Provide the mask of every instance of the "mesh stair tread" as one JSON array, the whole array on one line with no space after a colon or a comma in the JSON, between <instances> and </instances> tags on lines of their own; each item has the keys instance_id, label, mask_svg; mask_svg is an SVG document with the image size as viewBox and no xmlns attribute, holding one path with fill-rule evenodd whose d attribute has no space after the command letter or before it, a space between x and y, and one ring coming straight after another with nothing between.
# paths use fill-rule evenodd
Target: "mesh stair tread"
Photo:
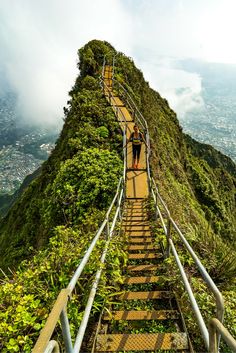
<instances>
[{"instance_id":1,"label":"mesh stair tread","mask_svg":"<svg viewBox=\"0 0 236 353\"><path fill-rule=\"evenodd\" d=\"M183 350L188 349L188 341L186 333L146 333L138 334L114 334L98 335L96 343L96 351L101 352L108 352L131 351L135 350L139 351L143 350L150 351L159 349L166 350L170 349L179 350Z\"/></svg>"},{"instance_id":2,"label":"mesh stair tread","mask_svg":"<svg viewBox=\"0 0 236 353\"><path fill-rule=\"evenodd\" d=\"M163 257L163 255L162 254L148 253L131 253L128 255L128 259L158 259Z\"/></svg>"},{"instance_id":3,"label":"mesh stair tread","mask_svg":"<svg viewBox=\"0 0 236 353\"><path fill-rule=\"evenodd\" d=\"M127 270L130 271L152 271L159 270L160 268L160 266L151 264L147 265L131 265L127 266Z\"/></svg>"},{"instance_id":4,"label":"mesh stair tread","mask_svg":"<svg viewBox=\"0 0 236 353\"><path fill-rule=\"evenodd\" d=\"M149 244L153 243L154 239L153 237L147 236L144 238L139 236L138 238L138 236L132 237L130 235L129 239L129 243L133 243L131 244L138 243L142 243Z\"/></svg>"},{"instance_id":5,"label":"mesh stair tread","mask_svg":"<svg viewBox=\"0 0 236 353\"><path fill-rule=\"evenodd\" d=\"M124 228L129 227L142 227L142 228L150 230L150 228L149 221L143 221L137 220L125 221L125 219L122 223L122 225Z\"/></svg>"},{"instance_id":6,"label":"mesh stair tread","mask_svg":"<svg viewBox=\"0 0 236 353\"><path fill-rule=\"evenodd\" d=\"M103 316L103 320L161 320L172 319L176 319L180 316L177 310L154 310L150 311L140 310L139 311L135 310L129 310L131 311L124 310L126 311L114 311L110 314L111 315L107 314Z\"/></svg>"},{"instance_id":7,"label":"mesh stair tread","mask_svg":"<svg viewBox=\"0 0 236 353\"><path fill-rule=\"evenodd\" d=\"M143 219L147 220L151 220L147 217L149 217L147 213L139 212L133 213L130 212L128 213L123 214L123 220L127 220L134 219L134 220L139 219L143 220Z\"/></svg>"},{"instance_id":8,"label":"mesh stair tread","mask_svg":"<svg viewBox=\"0 0 236 353\"><path fill-rule=\"evenodd\" d=\"M160 279L162 277L158 276L135 276L133 277L129 277L125 278L124 283L125 284L138 284L153 283L157 283Z\"/></svg>"},{"instance_id":9,"label":"mesh stair tread","mask_svg":"<svg viewBox=\"0 0 236 353\"><path fill-rule=\"evenodd\" d=\"M123 212L123 216L125 217L129 216L128 217L134 216L137 217L144 216L148 217L149 215L148 211L147 209L139 208L133 208L131 209L124 209Z\"/></svg>"},{"instance_id":10,"label":"mesh stair tread","mask_svg":"<svg viewBox=\"0 0 236 353\"><path fill-rule=\"evenodd\" d=\"M169 298L173 297L173 293L169 291L153 291L137 292L133 292L129 291L129 292L124 293L117 296L118 299L121 300L138 300L157 299Z\"/></svg>"},{"instance_id":11,"label":"mesh stair tread","mask_svg":"<svg viewBox=\"0 0 236 353\"><path fill-rule=\"evenodd\" d=\"M131 237L150 237L151 235L151 231L149 230L144 230L146 231L142 230L138 231L136 230L132 231L134 230L127 230L126 228L125 233L125 234L130 236Z\"/></svg>"},{"instance_id":12,"label":"mesh stair tread","mask_svg":"<svg viewBox=\"0 0 236 353\"><path fill-rule=\"evenodd\" d=\"M129 245L128 247L128 251L139 250L155 250L159 248L156 245L152 244L143 244L145 245L141 244L143 245Z\"/></svg>"}]
</instances>

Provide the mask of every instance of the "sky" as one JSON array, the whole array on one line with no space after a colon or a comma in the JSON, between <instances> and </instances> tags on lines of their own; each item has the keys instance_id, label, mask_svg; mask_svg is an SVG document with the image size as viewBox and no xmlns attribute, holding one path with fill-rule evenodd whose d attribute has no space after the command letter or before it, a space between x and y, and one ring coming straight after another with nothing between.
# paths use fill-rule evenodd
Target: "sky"
<instances>
[{"instance_id":1,"label":"sky","mask_svg":"<svg viewBox=\"0 0 236 353\"><path fill-rule=\"evenodd\" d=\"M196 73L190 73L176 68L175 60L186 58L192 58L204 60L209 62L236 63L236 48L235 44L236 24L235 18L236 0L66 0L0 0L0 95L10 87L18 94L17 106L22 120L32 124L41 124L51 126L63 124L63 109L68 99L68 94L78 74L77 63L78 59L77 50L93 39L107 40L118 50L133 58L136 64L143 72L145 78L163 97L167 98L172 108L182 117L190 110L197 109L203 105L201 77Z\"/></svg>"}]
</instances>

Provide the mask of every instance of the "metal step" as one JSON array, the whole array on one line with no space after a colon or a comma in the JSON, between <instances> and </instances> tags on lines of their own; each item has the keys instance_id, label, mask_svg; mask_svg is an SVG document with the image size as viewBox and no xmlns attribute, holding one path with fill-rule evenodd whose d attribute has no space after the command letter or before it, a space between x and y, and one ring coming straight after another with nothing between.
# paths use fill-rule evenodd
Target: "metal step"
<instances>
[{"instance_id":1,"label":"metal step","mask_svg":"<svg viewBox=\"0 0 236 353\"><path fill-rule=\"evenodd\" d=\"M124 283L125 284L129 285L130 284L138 284L153 283L157 283L159 281L160 277L161 276L135 276L133 277L129 277L125 278Z\"/></svg>"},{"instance_id":2,"label":"metal step","mask_svg":"<svg viewBox=\"0 0 236 353\"><path fill-rule=\"evenodd\" d=\"M149 230L144 230L146 231L140 230L141 231L133 230L127 230L126 228L125 233L125 234L130 236L131 237L150 237L151 235L151 231Z\"/></svg>"},{"instance_id":3,"label":"metal step","mask_svg":"<svg viewBox=\"0 0 236 353\"><path fill-rule=\"evenodd\" d=\"M131 216L137 217L144 216L148 217L149 213L148 214L147 210L137 209L127 209L129 210L124 210L123 216L126 217L133 217Z\"/></svg>"},{"instance_id":4,"label":"metal step","mask_svg":"<svg viewBox=\"0 0 236 353\"><path fill-rule=\"evenodd\" d=\"M136 231L140 232L147 231L151 231L150 225L144 224L146 225L138 224L122 224L122 228L126 231Z\"/></svg>"},{"instance_id":5,"label":"metal step","mask_svg":"<svg viewBox=\"0 0 236 353\"><path fill-rule=\"evenodd\" d=\"M97 352L109 352L132 351L140 351L142 350L147 351L151 351L159 349L166 350L184 350L188 349L188 341L186 333L157 333L153 334L145 333L143 334L117 334L97 335L96 348L95 348Z\"/></svg>"},{"instance_id":6,"label":"metal step","mask_svg":"<svg viewBox=\"0 0 236 353\"><path fill-rule=\"evenodd\" d=\"M137 216L145 216L143 215L147 216L148 214L149 213L145 210L137 209L132 210L134 209L128 209L130 210L125 210L123 216L130 216L128 217L132 216L136 217Z\"/></svg>"},{"instance_id":7,"label":"metal step","mask_svg":"<svg viewBox=\"0 0 236 353\"><path fill-rule=\"evenodd\" d=\"M147 291L143 292L127 292L116 297L120 300L143 300L158 299L169 298L173 297L173 293L169 291Z\"/></svg>"},{"instance_id":8,"label":"metal step","mask_svg":"<svg viewBox=\"0 0 236 353\"><path fill-rule=\"evenodd\" d=\"M143 224L145 221L145 224L150 222L149 221L149 220L147 216L146 215L144 216L137 216L131 215L133 216L126 216L126 217L124 216L122 220L122 224L124 221L126 226L127 222L134 223L134 224L138 222L141 224Z\"/></svg>"},{"instance_id":9,"label":"metal step","mask_svg":"<svg viewBox=\"0 0 236 353\"><path fill-rule=\"evenodd\" d=\"M137 205L132 205L124 207L124 211L146 211L148 210L146 206L139 204L135 204Z\"/></svg>"},{"instance_id":10,"label":"metal step","mask_svg":"<svg viewBox=\"0 0 236 353\"><path fill-rule=\"evenodd\" d=\"M150 245L146 244L145 244L143 245L132 245L128 246L128 249L126 250L130 251L143 250L157 250L158 248L158 246L151 244L152 245L148 244Z\"/></svg>"},{"instance_id":11,"label":"metal step","mask_svg":"<svg viewBox=\"0 0 236 353\"><path fill-rule=\"evenodd\" d=\"M145 238L138 236L130 236L129 239L129 243L142 243L149 244L153 243L154 239L154 238L149 236L145 236Z\"/></svg>"},{"instance_id":12,"label":"metal step","mask_svg":"<svg viewBox=\"0 0 236 353\"><path fill-rule=\"evenodd\" d=\"M103 316L103 320L133 320L131 321L138 320L161 320L174 319L178 319L180 315L179 314L177 310L155 310L151 311L139 310L141 311L133 310L128 311L124 310L126 311L114 311L109 315L108 313Z\"/></svg>"},{"instance_id":13,"label":"metal step","mask_svg":"<svg viewBox=\"0 0 236 353\"><path fill-rule=\"evenodd\" d=\"M134 219L130 220L122 220L122 226L126 227L128 226L135 227L133 226L144 227L149 227L147 228L143 228L146 229L150 229L150 224L149 220L137 220Z\"/></svg>"},{"instance_id":14,"label":"metal step","mask_svg":"<svg viewBox=\"0 0 236 353\"><path fill-rule=\"evenodd\" d=\"M159 270L160 268L160 266L151 264L147 265L131 265L127 266L127 270L130 271L152 271Z\"/></svg>"},{"instance_id":15,"label":"metal step","mask_svg":"<svg viewBox=\"0 0 236 353\"><path fill-rule=\"evenodd\" d=\"M128 259L159 259L163 257L163 255L162 254L148 253L131 253L128 255Z\"/></svg>"}]
</instances>

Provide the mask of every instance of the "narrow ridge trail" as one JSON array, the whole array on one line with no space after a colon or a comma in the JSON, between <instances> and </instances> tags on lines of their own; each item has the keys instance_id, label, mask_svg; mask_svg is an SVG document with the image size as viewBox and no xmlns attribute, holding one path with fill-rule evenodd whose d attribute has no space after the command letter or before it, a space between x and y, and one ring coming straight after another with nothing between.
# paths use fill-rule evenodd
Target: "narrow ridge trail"
<instances>
[{"instance_id":1,"label":"narrow ridge trail","mask_svg":"<svg viewBox=\"0 0 236 353\"><path fill-rule=\"evenodd\" d=\"M169 290L166 284L164 269L162 263L164 259L158 237L154 238L151 222L149 218L148 197L149 193L146 163L146 146L142 146L139 170L132 170L132 146L127 146L126 191L124 209L121 225L126 243L128 254L128 261L124 274L125 279L122 288L123 294L117 294L116 302L111 309L111 314L106 313L102 315L100 327L95 344L95 352L131 352L150 351L154 352L165 351L172 352L176 351L189 352L188 338L182 327L181 316L173 292ZM133 129L134 121L131 115L120 98L113 92L111 100L112 84L112 66L105 66L104 74L105 88L105 93L115 111L119 106L118 119L122 128L126 123L128 139Z\"/></svg>"}]
</instances>

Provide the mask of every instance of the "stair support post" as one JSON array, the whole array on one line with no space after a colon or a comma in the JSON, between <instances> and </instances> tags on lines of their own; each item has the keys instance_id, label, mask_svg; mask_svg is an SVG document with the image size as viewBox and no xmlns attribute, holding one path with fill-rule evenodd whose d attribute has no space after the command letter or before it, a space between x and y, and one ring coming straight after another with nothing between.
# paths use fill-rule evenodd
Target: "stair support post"
<instances>
[{"instance_id":1,"label":"stair support post","mask_svg":"<svg viewBox=\"0 0 236 353\"><path fill-rule=\"evenodd\" d=\"M171 233L171 223L170 218L168 218L167 229L167 257L170 257L170 250L171 246L170 248Z\"/></svg>"},{"instance_id":2,"label":"stair support post","mask_svg":"<svg viewBox=\"0 0 236 353\"><path fill-rule=\"evenodd\" d=\"M107 221L106 230L106 238L108 239L110 232L109 221L109 217L107 217Z\"/></svg>"},{"instance_id":3,"label":"stair support post","mask_svg":"<svg viewBox=\"0 0 236 353\"><path fill-rule=\"evenodd\" d=\"M60 317L61 324L62 326L62 330L63 340L65 344L65 348L67 353L73 353L73 349L71 337L70 330L70 326L66 309L66 306L62 311Z\"/></svg>"}]
</instances>

